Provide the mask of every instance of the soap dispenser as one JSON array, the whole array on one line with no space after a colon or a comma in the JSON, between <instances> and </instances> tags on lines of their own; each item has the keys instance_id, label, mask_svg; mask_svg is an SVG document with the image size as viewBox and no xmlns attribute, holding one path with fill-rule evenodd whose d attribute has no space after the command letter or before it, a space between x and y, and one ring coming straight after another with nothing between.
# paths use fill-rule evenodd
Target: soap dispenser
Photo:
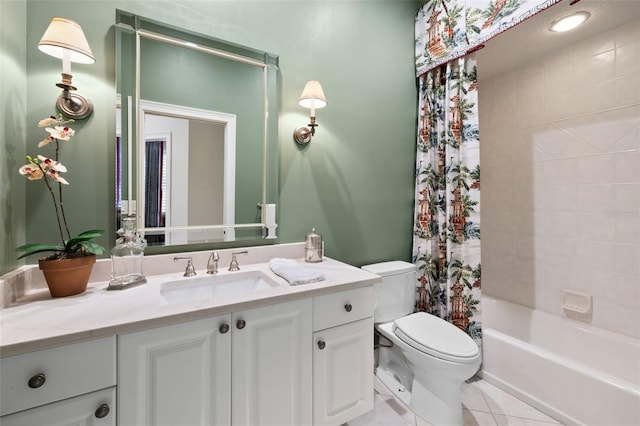
<instances>
[{"instance_id":1,"label":"soap dispenser","mask_svg":"<svg viewBox=\"0 0 640 426\"><path fill-rule=\"evenodd\" d=\"M323 254L323 240L322 235L315 232L315 228L312 228L312 232L306 235L305 250L305 261L311 263L322 262Z\"/></svg>"}]
</instances>

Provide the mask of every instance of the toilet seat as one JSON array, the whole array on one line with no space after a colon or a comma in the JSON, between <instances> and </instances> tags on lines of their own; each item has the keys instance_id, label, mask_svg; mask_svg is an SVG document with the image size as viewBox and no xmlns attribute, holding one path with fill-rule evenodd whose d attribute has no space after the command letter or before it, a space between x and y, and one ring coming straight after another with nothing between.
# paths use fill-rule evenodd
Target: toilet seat
<instances>
[{"instance_id":1,"label":"toilet seat","mask_svg":"<svg viewBox=\"0 0 640 426\"><path fill-rule=\"evenodd\" d=\"M454 325L433 315L422 312L418 312L396 319L393 325L393 333L404 342L417 350L437 358L453 362L466 364L476 362L479 355L479 348L471 337Z\"/></svg>"}]
</instances>

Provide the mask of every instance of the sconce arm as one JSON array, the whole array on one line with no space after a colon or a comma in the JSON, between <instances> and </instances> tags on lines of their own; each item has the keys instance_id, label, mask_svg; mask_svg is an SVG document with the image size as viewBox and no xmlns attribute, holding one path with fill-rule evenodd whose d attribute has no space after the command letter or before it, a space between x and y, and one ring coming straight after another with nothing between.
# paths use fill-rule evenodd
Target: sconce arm
<instances>
[{"instance_id":1,"label":"sconce arm","mask_svg":"<svg viewBox=\"0 0 640 426\"><path fill-rule=\"evenodd\" d=\"M93 105L90 99L80 94L70 92L76 90L76 87L72 85L72 75L67 73L62 73L62 83L56 83L56 86L64 90L58 98L56 102L57 108L66 116L77 120L86 118L93 113Z\"/></svg>"},{"instance_id":2,"label":"sconce arm","mask_svg":"<svg viewBox=\"0 0 640 426\"><path fill-rule=\"evenodd\" d=\"M315 128L319 126L316 122L316 116L310 116L310 122L307 127L301 127L294 130L294 138L297 143L301 145L305 145L309 143L311 139L315 134Z\"/></svg>"}]
</instances>

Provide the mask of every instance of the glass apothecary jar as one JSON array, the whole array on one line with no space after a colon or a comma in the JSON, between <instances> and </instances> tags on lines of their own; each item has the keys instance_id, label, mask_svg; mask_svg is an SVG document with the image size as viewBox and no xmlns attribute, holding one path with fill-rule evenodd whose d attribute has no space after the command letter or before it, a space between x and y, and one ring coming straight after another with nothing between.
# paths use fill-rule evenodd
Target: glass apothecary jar
<instances>
[{"instance_id":1,"label":"glass apothecary jar","mask_svg":"<svg viewBox=\"0 0 640 426\"><path fill-rule=\"evenodd\" d=\"M108 290L117 290L127 288L148 282L144 276L142 266L146 241L138 235L135 217L124 217L122 220L122 227L117 233L121 236L116 241L116 245L111 251L112 270L111 279L109 283Z\"/></svg>"}]
</instances>

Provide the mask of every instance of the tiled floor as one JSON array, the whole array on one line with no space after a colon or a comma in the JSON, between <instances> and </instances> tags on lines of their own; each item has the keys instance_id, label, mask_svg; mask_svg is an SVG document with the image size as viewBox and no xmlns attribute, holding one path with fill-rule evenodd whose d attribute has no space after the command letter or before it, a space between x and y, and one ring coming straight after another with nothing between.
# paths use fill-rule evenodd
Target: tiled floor
<instances>
[{"instance_id":1,"label":"tiled floor","mask_svg":"<svg viewBox=\"0 0 640 426\"><path fill-rule=\"evenodd\" d=\"M483 380L474 377L462 385L463 418L464 426L559 426L559 422ZM342 426L435 426L414 415L403 403L398 400L376 378L375 383L374 410Z\"/></svg>"}]
</instances>

